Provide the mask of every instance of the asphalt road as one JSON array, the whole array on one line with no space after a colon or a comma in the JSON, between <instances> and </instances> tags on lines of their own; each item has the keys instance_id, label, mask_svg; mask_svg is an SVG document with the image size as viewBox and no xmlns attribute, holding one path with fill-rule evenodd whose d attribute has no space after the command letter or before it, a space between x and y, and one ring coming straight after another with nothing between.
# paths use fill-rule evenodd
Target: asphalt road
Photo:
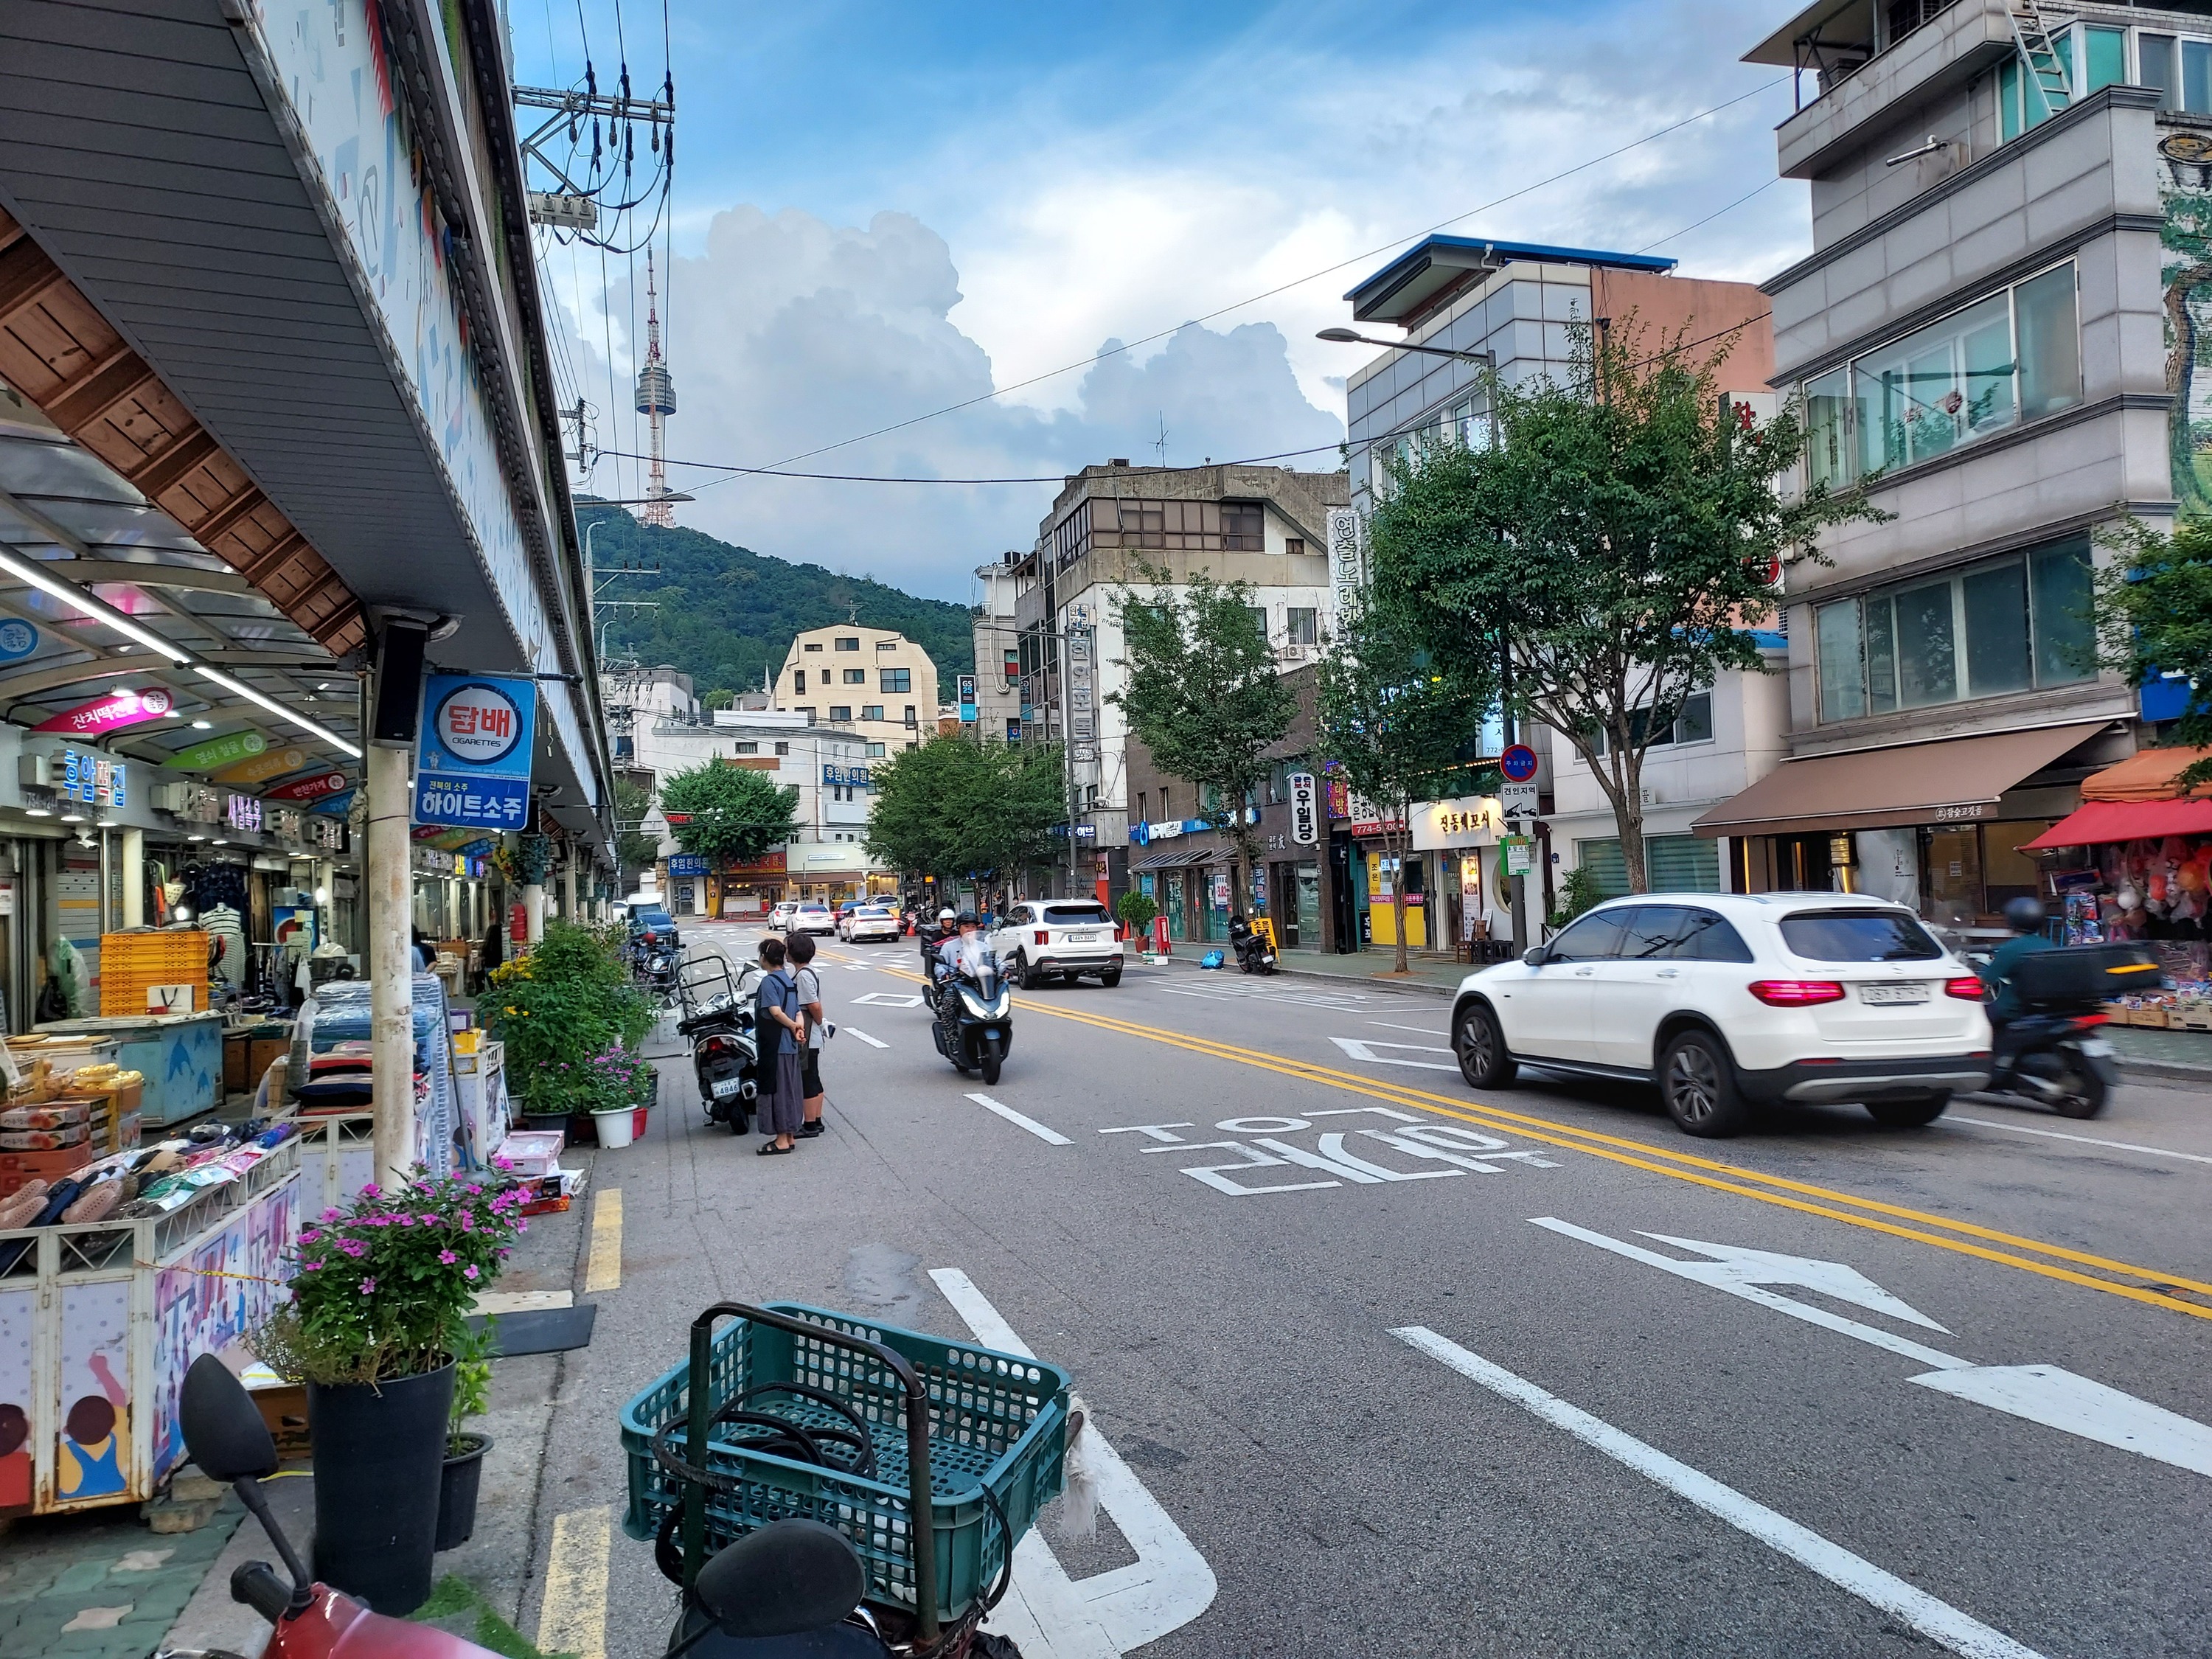
<instances>
[{"instance_id":1,"label":"asphalt road","mask_svg":"<svg viewBox=\"0 0 2212 1659\"><path fill-rule=\"evenodd\" d=\"M998 1086L960 1076L933 1050L905 945L824 946L836 1036L826 1062L830 1133L780 1159L704 1121L680 1054L647 1139L594 1158L593 1190L621 1192L620 1288L601 1291L593 1344L568 1358L552 1425L538 1551L565 1607L595 1581L565 1516L622 1508L621 1405L682 1354L689 1318L714 1300L803 1300L965 1340L1006 1329L1071 1372L1126 1474L1094 1540L1069 1543L1048 1516L1004 1618L1030 1653L1187 1655L2202 1655L2211 1642L2212 1101L2181 1089L2124 1086L2106 1117L2084 1124L1973 1100L1925 1131L1884 1130L1858 1109L1808 1109L1730 1143L1684 1139L1648 1094L1542 1080L1476 1098L1445 1052L1446 1003L1428 995L1133 966L1118 988L1054 987L1018 996L1014 1048ZM615 1534L606 1579L606 1655L658 1654L674 1603L646 1547ZM685 941L750 951L751 932L702 927Z\"/></svg>"}]
</instances>

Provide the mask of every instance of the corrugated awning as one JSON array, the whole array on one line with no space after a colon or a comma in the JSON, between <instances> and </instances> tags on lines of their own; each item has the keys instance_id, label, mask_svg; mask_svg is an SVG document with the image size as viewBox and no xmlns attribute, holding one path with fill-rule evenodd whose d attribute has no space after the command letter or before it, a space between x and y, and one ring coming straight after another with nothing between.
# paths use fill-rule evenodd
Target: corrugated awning
<instances>
[{"instance_id":1,"label":"corrugated awning","mask_svg":"<svg viewBox=\"0 0 2212 1659\"><path fill-rule=\"evenodd\" d=\"M2111 721L2100 721L1902 745L1791 761L1694 821L1694 832L1708 836L1875 828L1991 817L2002 794L2075 747L2109 728Z\"/></svg>"},{"instance_id":2,"label":"corrugated awning","mask_svg":"<svg viewBox=\"0 0 2212 1659\"><path fill-rule=\"evenodd\" d=\"M1178 849L1173 851L1154 854L1132 863L1129 867L1131 873L1165 870L1208 862L1212 855L1211 849Z\"/></svg>"},{"instance_id":3,"label":"corrugated awning","mask_svg":"<svg viewBox=\"0 0 2212 1659\"><path fill-rule=\"evenodd\" d=\"M2145 748L2125 760L2091 775L2081 786L2084 802L2172 802L2179 799L2179 778L2189 766L2212 755L2212 750L2182 747ZM2200 786L2191 793L2199 799L2212 798L2212 786Z\"/></svg>"},{"instance_id":4,"label":"corrugated awning","mask_svg":"<svg viewBox=\"0 0 2212 1659\"><path fill-rule=\"evenodd\" d=\"M2051 850L2168 836L2212 834L2212 799L2092 801L2024 845L2022 850Z\"/></svg>"}]
</instances>

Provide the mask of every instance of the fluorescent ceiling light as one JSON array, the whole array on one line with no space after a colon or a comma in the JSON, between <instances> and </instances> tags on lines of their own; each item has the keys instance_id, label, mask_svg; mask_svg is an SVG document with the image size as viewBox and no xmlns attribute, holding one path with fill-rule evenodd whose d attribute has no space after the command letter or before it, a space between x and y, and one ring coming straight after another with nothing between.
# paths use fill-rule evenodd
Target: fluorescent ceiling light
<instances>
[{"instance_id":1,"label":"fluorescent ceiling light","mask_svg":"<svg viewBox=\"0 0 2212 1659\"><path fill-rule=\"evenodd\" d=\"M300 714L246 684L214 667L193 663L194 671L204 678L253 702L354 758L362 757L362 750L319 724Z\"/></svg>"},{"instance_id":2,"label":"fluorescent ceiling light","mask_svg":"<svg viewBox=\"0 0 2212 1659\"><path fill-rule=\"evenodd\" d=\"M5 549L0 549L0 568L129 639L179 663L189 662L191 653L142 625L123 612L54 573L42 562Z\"/></svg>"}]
</instances>

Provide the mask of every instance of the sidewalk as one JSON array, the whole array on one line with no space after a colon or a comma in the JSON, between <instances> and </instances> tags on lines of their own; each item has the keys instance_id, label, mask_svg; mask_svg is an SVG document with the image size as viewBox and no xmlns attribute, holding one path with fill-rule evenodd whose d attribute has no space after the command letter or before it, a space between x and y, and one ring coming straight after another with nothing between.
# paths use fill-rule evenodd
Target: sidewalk
<instances>
[{"instance_id":1,"label":"sidewalk","mask_svg":"<svg viewBox=\"0 0 2212 1659\"><path fill-rule=\"evenodd\" d=\"M1331 954L1300 950L1287 950L1278 952L1279 975L1339 982L1351 981L1393 988L1407 988L1449 995L1474 969L1437 953L1409 952L1409 973L1401 976L1391 971L1395 953L1389 947L1373 947L1348 954ZM1176 941L1167 961L1170 967L1195 969L1200 957L1218 948L1228 955L1223 972L1237 975L1235 958L1225 942Z\"/></svg>"}]
</instances>

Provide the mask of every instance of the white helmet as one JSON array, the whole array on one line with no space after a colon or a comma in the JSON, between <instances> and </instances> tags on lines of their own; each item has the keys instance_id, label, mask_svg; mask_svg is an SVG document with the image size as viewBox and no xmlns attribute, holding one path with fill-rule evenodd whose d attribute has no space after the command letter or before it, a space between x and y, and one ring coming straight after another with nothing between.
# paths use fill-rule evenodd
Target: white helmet
<instances>
[{"instance_id":1,"label":"white helmet","mask_svg":"<svg viewBox=\"0 0 2212 1659\"><path fill-rule=\"evenodd\" d=\"M951 908L948 907L940 910L937 919L940 923L951 924L957 921L957 914Z\"/></svg>"}]
</instances>

